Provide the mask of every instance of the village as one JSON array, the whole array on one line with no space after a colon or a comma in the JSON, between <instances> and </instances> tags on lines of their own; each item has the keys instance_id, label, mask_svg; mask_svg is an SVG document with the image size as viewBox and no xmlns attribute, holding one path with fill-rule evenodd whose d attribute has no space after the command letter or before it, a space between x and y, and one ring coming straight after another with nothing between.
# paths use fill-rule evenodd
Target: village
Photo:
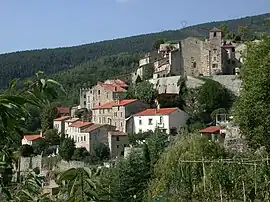
<instances>
[{"instance_id":1,"label":"village","mask_svg":"<svg viewBox=\"0 0 270 202\"><path fill-rule=\"evenodd\" d=\"M154 85L160 97L161 96L174 95L179 93L179 88L176 82L182 77L187 77L187 86L190 88L195 88L205 83L199 77L209 77L225 86L238 96L241 86L240 71L239 67L243 62L243 55L246 49L246 45L241 43L239 44L222 40L222 31L214 27L209 33L209 38L204 41L193 37L186 38L178 43L170 43L160 44L158 50L147 54L139 62L137 70L131 74L132 83L128 84L120 79L107 80L102 82L98 82L95 86L80 89L80 105L72 108L58 108L60 116L54 120L53 125L59 134L64 134L73 139L77 148L85 147L90 153L94 153L94 146L102 142L109 146L111 159L127 154L131 150L128 139L128 134L133 133L137 134L158 129L168 134L168 137L175 137L187 123L190 115L176 107L160 108L159 100L156 98L154 107L144 102L137 99L125 99L125 95L130 85L138 80L138 78L143 79L147 73L151 72L151 76L147 80ZM238 126L233 124L233 118L228 114L218 114L215 124L205 128L201 128L199 132L210 140L216 141L229 147L239 150L243 149L243 145ZM25 135L21 143L32 145L42 137L42 133L37 135ZM90 116L80 118L76 117L76 111L85 109L89 112Z\"/></svg>"}]
</instances>

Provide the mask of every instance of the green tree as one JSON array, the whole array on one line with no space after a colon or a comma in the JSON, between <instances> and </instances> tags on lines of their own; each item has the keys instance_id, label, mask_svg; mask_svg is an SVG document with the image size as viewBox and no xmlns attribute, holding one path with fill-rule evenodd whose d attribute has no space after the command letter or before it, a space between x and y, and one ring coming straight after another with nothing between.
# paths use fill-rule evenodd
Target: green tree
<instances>
[{"instance_id":1,"label":"green tree","mask_svg":"<svg viewBox=\"0 0 270 202\"><path fill-rule=\"evenodd\" d=\"M98 159L100 161L108 160L110 157L110 148L108 147L109 146L103 143L101 143L97 145L94 148L95 155Z\"/></svg>"},{"instance_id":2,"label":"green tree","mask_svg":"<svg viewBox=\"0 0 270 202\"><path fill-rule=\"evenodd\" d=\"M260 43L249 43L247 49L247 55L243 71L243 81L241 93L236 105L235 112L236 119L240 126L241 132L248 140L251 147L255 149L261 146L265 146L269 152L270 148L269 127L268 121L270 117L270 95L269 97L270 88L269 84L270 80L270 74L269 70L270 66L270 58L269 54L270 48L270 37L266 35Z\"/></svg>"},{"instance_id":3,"label":"green tree","mask_svg":"<svg viewBox=\"0 0 270 202\"><path fill-rule=\"evenodd\" d=\"M46 151L49 147L49 144L46 139L40 138L42 139L37 140L37 141L33 146L34 154L40 155L45 153L44 152L46 153Z\"/></svg>"},{"instance_id":4,"label":"green tree","mask_svg":"<svg viewBox=\"0 0 270 202\"><path fill-rule=\"evenodd\" d=\"M47 106L42 109L41 116L41 123L42 131L45 132L46 130L53 129L53 120L58 117L57 106L59 105L55 104L48 104Z\"/></svg>"},{"instance_id":5,"label":"green tree","mask_svg":"<svg viewBox=\"0 0 270 202\"><path fill-rule=\"evenodd\" d=\"M90 153L86 150L87 149L83 147L81 148L76 148L74 151L72 158L72 160L79 161L84 161L86 157L89 157L90 155Z\"/></svg>"},{"instance_id":6,"label":"green tree","mask_svg":"<svg viewBox=\"0 0 270 202\"><path fill-rule=\"evenodd\" d=\"M63 201L76 201L80 202L87 201L98 201L98 196L96 190L99 183L96 179L96 175L97 176L99 171L93 172L90 168L86 167L82 167L84 168L72 168L62 173L59 178L58 181L59 184L62 184L65 189L64 193L68 194L67 195L67 197L63 199L65 200Z\"/></svg>"},{"instance_id":7,"label":"green tree","mask_svg":"<svg viewBox=\"0 0 270 202\"><path fill-rule=\"evenodd\" d=\"M57 130L55 129L50 129L46 131L44 135L45 137L45 138L50 145L60 145L60 135L59 135Z\"/></svg>"},{"instance_id":8,"label":"green tree","mask_svg":"<svg viewBox=\"0 0 270 202\"><path fill-rule=\"evenodd\" d=\"M75 144L74 140L70 138L66 138L60 145L59 150L59 154L64 160L69 161L70 161L74 153L75 149Z\"/></svg>"},{"instance_id":9,"label":"green tree","mask_svg":"<svg viewBox=\"0 0 270 202\"><path fill-rule=\"evenodd\" d=\"M23 157L29 157L34 154L33 147L30 145L29 145L25 144L27 145L22 145L20 148L20 155Z\"/></svg>"},{"instance_id":10,"label":"green tree","mask_svg":"<svg viewBox=\"0 0 270 202\"><path fill-rule=\"evenodd\" d=\"M198 97L198 99L200 114L201 119L205 122L207 122L211 121L211 117L210 116L213 111L217 109L222 108L227 109L231 107L233 102L234 98L233 94L224 87L219 83L215 81L208 79L206 79L204 84L200 87Z\"/></svg>"},{"instance_id":11,"label":"green tree","mask_svg":"<svg viewBox=\"0 0 270 202\"><path fill-rule=\"evenodd\" d=\"M135 87L135 95L134 99L135 98L145 102L149 104L151 104L153 103L155 98L156 98L157 92L154 88L154 85L151 83L147 81L145 81L138 83Z\"/></svg>"},{"instance_id":12,"label":"green tree","mask_svg":"<svg viewBox=\"0 0 270 202\"><path fill-rule=\"evenodd\" d=\"M160 45L165 43L165 39L160 39L156 41L155 41L153 45L153 49L155 50L158 50L160 46Z\"/></svg>"},{"instance_id":13,"label":"green tree","mask_svg":"<svg viewBox=\"0 0 270 202\"><path fill-rule=\"evenodd\" d=\"M222 37L227 38L230 32L228 25L224 24L220 24L222 25L218 28L222 31Z\"/></svg>"}]
</instances>

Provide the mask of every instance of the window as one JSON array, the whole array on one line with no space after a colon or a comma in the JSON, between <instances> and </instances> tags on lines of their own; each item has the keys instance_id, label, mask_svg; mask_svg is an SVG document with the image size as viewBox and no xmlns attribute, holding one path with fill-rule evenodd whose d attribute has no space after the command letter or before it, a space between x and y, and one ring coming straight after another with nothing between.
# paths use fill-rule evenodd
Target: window
<instances>
[{"instance_id":1,"label":"window","mask_svg":"<svg viewBox=\"0 0 270 202\"><path fill-rule=\"evenodd\" d=\"M119 148L119 145L117 145L117 148Z\"/></svg>"},{"instance_id":2,"label":"window","mask_svg":"<svg viewBox=\"0 0 270 202\"><path fill-rule=\"evenodd\" d=\"M86 99L86 94L84 94L84 98Z\"/></svg>"},{"instance_id":3,"label":"window","mask_svg":"<svg viewBox=\"0 0 270 202\"><path fill-rule=\"evenodd\" d=\"M105 117L103 117L103 123L105 123Z\"/></svg>"},{"instance_id":4,"label":"window","mask_svg":"<svg viewBox=\"0 0 270 202\"><path fill-rule=\"evenodd\" d=\"M218 65L217 64L213 64L212 67L214 69L218 67Z\"/></svg>"},{"instance_id":5,"label":"window","mask_svg":"<svg viewBox=\"0 0 270 202\"><path fill-rule=\"evenodd\" d=\"M142 125L142 120L140 118L139 123L139 125Z\"/></svg>"},{"instance_id":6,"label":"window","mask_svg":"<svg viewBox=\"0 0 270 202\"><path fill-rule=\"evenodd\" d=\"M81 135L81 141L83 141L83 137Z\"/></svg>"},{"instance_id":7,"label":"window","mask_svg":"<svg viewBox=\"0 0 270 202\"><path fill-rule=\"evenodd\" d=\"M193 68L196 68L196 62L193 62Z\"/></svg>"},{"instance_id":8,"label":"window","mask_svg":"<svg viewBox=\"0 0 270 202\"><path fill-rule=\"evenodd\" d=\"M123 112L122 113L121 111L120 116L123 117Z\"/></svg>"},{"instance_id":9,"label":"window","mask_svg":"<svg viewBox=\"0 0 270 202\"><path fill-rule=\"evenodd\" d=\"M216 57L214 57L213 60L216 61Z\"/></svg>"},{"instance_id":10,"label":"window","mask_svg":"<svg viewBox=\"0 0 270 202\"><path fill-rule=\"evenodd\" d=\"M90 94L92 94L92 90L91 89Z\"/></svg>"},{"instance_id":11,"label":"window","mask_svg":"<svg viewBox=\"0 0 270 202\"><path fill-rule=\"evenodd\" d=\"M98 95L100 95L100 90L98 90Z\"/></svg>"},{"instance_id":12,"label":"window","mask_svg":"<svg viewBox=\"0 0 270 202\"><path fill-rule=\"evenodd\" d=\"M235 52L235 48L233 46L232 51L233 52Z\"/></svg>"},{"instance_id":13,"label":"window","mask_svg":"<svg viewBox=\"0 0 270 202\"><path fill-rule=\"evenodd\" d=\"M116 141L119 141L119 137L116 137Z\"/></svg>"},{"instance_id":14,"label":"window","mask_svg":"<svg viewBox=\"0 0 270 202\"><path fill-rule=\"evenodd\" d=\"M107 91L107 98L109 98L109 93Z\"/></svg>"},{"instance_id":15,"label":"window","mask_svg":"<svg viewBox=\"0 0 270 202\"><path fill-rule=\"evenodd\" d=\"M163 123L163 118L164 117L160 116L160 123Z\"/></svg>"},{"instance_id":16,"label":"window","mask_svg":"<svg viewBox=\"0 0 270 202\"><path fill-rule=\"evenodd\" d=\"M149 119L149 123L147 124L152 125L153 125L153 120L151 119Z\"/></svg>"},{"instance_id":17,"label":"window","mask_svg":"<svg viewBox=\"0 0 270 202\"><path fill-rule=\"evenodd\" d=\"M114 116L117 117L117 112L114 112Z\"/></svg>"},{"instance_id":18,"label":"window","mask_svg":"<svg viewBox=\"0 0 270 202\"><path fill-rule=\"evenodd\" d=\"M170 130L170 134L173 135L177 135L177 129L175 128L171 128Z\"/></svg>"},{"instance_id":19,"label":"window","mask_svg":"<svg viewBox=\"0 0 270 202\"><path fill-rule=\"evenodd\" d=\"M232 64L235 64L235 61L233 59Z\"/></svg>"},{"instance_id":20,"label":"window","mask_svg":"<svg viewBox=\"0 0 270 202\"><path fill-rule=\"evenodd\" d=\"M119 112L120 108L118 105L118 110Z\"/></svg>"},{"instance_id":21,"label":"window","mask_svg":"<svg viewBox=\"0 0 270 202\"><path fill-rule=\"evenodd\" d=\"M126 143L125 145L124 143L124 147L127 147Z\"/></svg>"},{"instance_id":22,"label":"window","mask_svg":"<svg viewBox=\"0 0 270 202\"><path fill-rule=\"evenodd\" d=\"M120 123L120 127L123 127L123 123L121 121Z\"/></svg>"},{"instance_id":23,"label":"window","mask_svg":"<svg viewBox=\"0 0 270 202\"><path fill-rule=\"evenodd\" d=\"M214 35L215 38L217 35L217 33L215 31L213 35Z\"/></svg>"},{"instance_id":24,"label":"window","mask_svg":"<svg viewBox=\"0 0 270 202\"><path fill-rule=\"evenodd\" d=\"M86 141L86 136L84 136L84 141Z\"/></svg>"},{"instance_id":25,"label":"window","mask_svg":"<svg viewBox=\"0 0 270 202\"><path fill-rule=\"evenodd\" d=\"M84 101L84 105L86 106L86 101Z\"/></svg>"},{"instance_id":26,"label":"window","mask_svg":"<svg viewBox=\"0 0 270 202\"><path fill-rule=\"evenodd\" d=\"M99 117L99 123L101 123L101 117Z\"/></svg>"},{"instance_id":27,"label":"window","mask_svg":"<svg viewBox=\"0 0 270 202\"><path fill-rule=\"evenodd\" d=\"M232 61L228 60L228 64L232 63L230 62Z\"/></svg>"}]
</instances>

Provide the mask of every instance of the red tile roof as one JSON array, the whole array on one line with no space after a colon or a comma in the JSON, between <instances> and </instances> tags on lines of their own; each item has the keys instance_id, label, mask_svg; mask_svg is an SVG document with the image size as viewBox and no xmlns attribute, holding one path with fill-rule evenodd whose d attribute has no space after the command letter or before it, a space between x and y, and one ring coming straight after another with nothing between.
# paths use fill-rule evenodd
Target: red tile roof
<instances>
[{"instance_id":1,"label":"red tile roof","mask_svg":"<svg viewBox=\"0 0 270 202\"><path fill-rule=\"evenodd\" d=\"M138 100L136 99L131 99L127 100L120 100L118 104L117 101L113 101L99 106L98 105L93 108L94 109L109 109L115 106L124 106L126 105L134 102Z\"/></svg>"},{"instance_id":2,"label":"red tile roof","mask_svg":"<svg viewBox=\"0 0 270 202\"><path fill-rule=\"evenodd\" d=\"M70 116L64 116L54 119L54 121L62 121L66 120L70 118Z\"/></svg>"},{"instance_id":3,"label":"red tile roof","mask_svg":"<svg viewBox=\"0 0 270 202\"><path fill-rule=\"evenodd\" d=\"M178 109L179 108L162 108L160 109L147 109L143 111L136 114L135 116L142 116L149 115L147 116L151 115L149 116L154 115L168 115L174 111Z\"/></svg>"},{"instance_id":4,"label":"red tile roof","mask_svg":"<svg viewBox=\"0 0 270 202\"><path fill-rule=\"evenodd\" d=\"M114 79L116 80L107 80L104 82L105 84L110 83L108 84L113 84L117 85L121 87L128 87L128 85L123 81L119 79Z\"/></svg>"},{"instance_id":5,"label":"red tile roof","mask_svg":"<svg viewBox=\"0 0 270 202\"><path fill-rule=\"evenodd\" d=\"M73 127L79 128L87 126L92 124L94 123L88 122L87 122L78 121L74 122L68 126Z\"/></svg>"},{"instance_id":6,"label":"red tile roof","mask_svg":"<svg viewBox=\"0 0 270 202\"><path fill-rule=\"evenodd\" d=\"M199 131L199 132L204 133L214 133L218 132L225 127L220 126L210 126L206 128Z\"/></svg>"},{"instance_id":7,"label":"red tile roof","mask_svg":"<svg viewBox=\"0 0 270 202\"><path fill-rule=\"evenodd\" d=\"M79 118L73 118L65 120L65 122L70 123L71 123L75 122L79 120Z\"/></svg>"},{"instance_id":8,"label":"red tile roof","mask_svg":"<svg viewBox=\"0 0 270 202\"><path fill-rule=\"evenodd\" d=\"M126 90L120 86L118 85L111 84L107 84L101 83L103 84L97 84L101 86L105 89L105 90L113 92L126 92Z\"/></svg>"},{"instance_id":9,"label":"red tile roof","mask_svg":"<svg viewBox=\"0 0 270 202\"><path fill-rule=\"evenodd\" d=\"M29 141L35 141L33 140L43 139L43 137L39 134L36 134L32 135L25 135L24 138L25 139Z\"/></svg>"},{"instance_id":10,"label":"red tile roof","mask_svg":"<svg viewBox=\"0 0 270 202\"><path fill-rule=\"evenodd\" d=\"M58 107L57 110L58 113L63 114L70 114L70 108L66 107Z\"/></svg>"},{"instance_id":11,"label":"red tile roof","mask_svg":"<svg viewBox=\"0 0 270 202\"><path fill-rule=\"evenodd\" d=\"M103 126L106 126L102 124L93 124L89 126L81 131L82 132L86 133L91 132Z\"/></svg>"}]
</instances>

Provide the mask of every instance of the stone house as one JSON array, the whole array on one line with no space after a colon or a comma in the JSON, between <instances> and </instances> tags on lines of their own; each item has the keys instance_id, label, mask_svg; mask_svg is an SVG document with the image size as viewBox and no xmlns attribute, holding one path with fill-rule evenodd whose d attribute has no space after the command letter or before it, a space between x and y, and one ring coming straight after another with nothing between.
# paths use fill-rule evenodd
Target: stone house
<instances>
[{"instance_id":1,"label":"stone house","mask_svg":"<svg viewBox=\"0 0 270 202\"><path fill-rule=\"evenodd\" d=\"M80 137L81 135L80 141L78 141L76 146L79 147L84 147L91 153L93 153L95 148L95 146L97 146L101 143L105 144L105 145L109 146L108 138L108 134L110 130L111 131L115 130L115 126L111 126L107 124L93 124L85 128L81 131Z\"/></svg>"},{"instance_id":2,"label":"stone house","mask_svg":"<svg viewBox=\"0 0 270 202\"><path fill-rule=\"evenodd\" d=\"M130 132L134 132L133 131L132 115L133 115L149 107L149 106L141 101L135 99L125 100L119 100L118 98L118 100L106 103L107 104L99 105L95 106L92 110L92 122L96 124L107 124L115 126L117 131L118 130L126 133Z\"/></svg>"},{"instance_id":3,"label":"stone house","mask_svg":"<svg viewBox=\"0 0 270 202\"><path fill-rule=\"evenodd\" d=\"M188 120L189 116L183 111L178 108L159 108L160 107L153 109L147 109L134 115L134 131L135 133L146 132L150 130L153 131L157 128L168 134L175 135L179 132L180 128L186 125L186 121Z\"/></svg>"},{"instance_id":4,"label":"stone house","mask_svg":"<svg viewBox=\"0 0 270 202\"><path fill-rule=\"evenodd\" d=\"M128 138L128 137L124 132L118 131L110 131L108 134L108 140L109 146L111 153L111 157L113 158L124 154L125 147L127 147L129 143Z\"/></svg>"},{"instance_id":5,"label":"stone house","mask_svg":"<svg viewBox=\"0 0 270 202\"><path fill-rule=\"evenodd\" d=\"M81 108L86 108L91 111L93 107L97 105L102 105L108 102L118 99L122 99L125 95L126 89L128 86L127 84L119 79L115 79L117 80L108 80L104 82L98 82L97 85L96 85L91 88L84 89L80 89L80 104Z\"/></svg>"}]
</instances>

